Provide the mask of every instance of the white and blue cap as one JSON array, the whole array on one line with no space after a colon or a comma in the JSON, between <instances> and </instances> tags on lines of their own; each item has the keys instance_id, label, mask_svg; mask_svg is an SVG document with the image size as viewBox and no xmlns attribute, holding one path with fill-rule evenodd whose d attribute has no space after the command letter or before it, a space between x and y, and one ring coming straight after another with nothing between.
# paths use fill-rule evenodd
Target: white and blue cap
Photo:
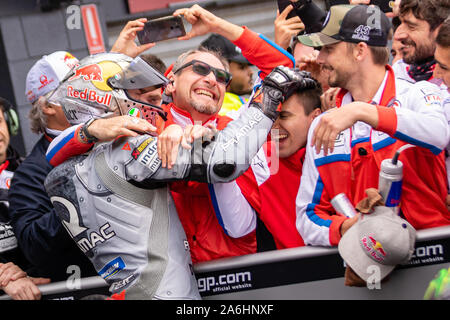
<instances>
[{"instance_id":1,"label":"white and blue cap","mask_svg":"<svg viewBox=\"0 0 450 320\"><path fill-rule=\"evenodd\" d=\"M33 103L40 97L56 89L60 83L73 67L79 64L79 60L70 53L65 51L57 51L48 55L45 55L34 64L29 71L26 78L26 85L25 94L29 102Z\"/></svg>"}]
</instances>

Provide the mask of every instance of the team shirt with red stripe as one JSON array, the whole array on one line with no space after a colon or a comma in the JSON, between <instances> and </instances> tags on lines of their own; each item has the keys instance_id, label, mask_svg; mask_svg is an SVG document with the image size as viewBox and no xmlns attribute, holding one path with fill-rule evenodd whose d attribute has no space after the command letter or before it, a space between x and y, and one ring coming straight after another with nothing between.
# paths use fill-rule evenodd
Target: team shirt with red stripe
<instances>
[{"instance_id":1,"label":"team shirt with red stripe","mask_svg":"<svg viewBox=\"0 0 450 320\"><path fill-rule=\"evenodd\" d=\"M445 205L446 187L446 175L443 150L446 146L450 135L449 129L442 105L442 97L438 87L423 80L414 84L395 77L392 69L386 65L386 75L378 91L371 101L377 109L379 117L378 128L373 128L362 122L357 122L352 127L341 132L336 139L334 151L325 156L322 149L318 155L311 145L311 135L321 118L317 117L310 128L301 184L298 193L296 202L297 218L297 228L306 243L310 245L333 246L337 245L341 237L340 226L346 218L336 214L329 201L343 191L355 205L366 196L365 192L366 188L378 188L378 180L381 161L387 158L392 158L400 146L409 143L416 146L402 152L399 159L404 164L402 193L400 207L401 213L416 229L420 229L450 224L450 214ZM341 89L337 98L337 107L353 102L351 94Z\"/></svg>"}]
</instances>

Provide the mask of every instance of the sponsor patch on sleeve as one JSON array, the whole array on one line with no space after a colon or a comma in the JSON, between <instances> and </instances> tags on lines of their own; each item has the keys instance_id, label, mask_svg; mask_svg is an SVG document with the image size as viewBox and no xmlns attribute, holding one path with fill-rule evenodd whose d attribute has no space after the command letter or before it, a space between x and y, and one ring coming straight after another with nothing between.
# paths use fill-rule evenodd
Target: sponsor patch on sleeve
<instances>
[{"instance_id":1,"label":"sponsor patch on sleeve","mask_svg":"<svg viewBox=\"0 0 450 320\"><path fill-rule=\"evenodd\" d=\"M335 148L344 146L345 144L345 136L343 132L342 132L340 133L339 133L336 137L334 145Z\"/></svg>"},{"instance_id":2,"label":"sponsor patch on sleeve","mask_svg":"<svg viewBox=\"0 0 450 320\"><path fill-rule=\"evenodd\" d=\"M113 275L116 274L125 268L125 264L122 258L118 257L108 263L98 272L100 276L104 278L105 279L107 279Z\"/></svg>"},{"instance_id":3,"label":"sponsor patch on sleeve","mask_svg":"<svg viewBox=\"0 0 450 320\"><path fill-rule=\"evenodd\" d=\"M150 137L147 139L136 148L133 150L132 154L133 158L142 164L147 167L154 173L159 168L161 161L158 156L157 149L157 139L153 138L154 137Z\"/></svg>"}]
</instances>

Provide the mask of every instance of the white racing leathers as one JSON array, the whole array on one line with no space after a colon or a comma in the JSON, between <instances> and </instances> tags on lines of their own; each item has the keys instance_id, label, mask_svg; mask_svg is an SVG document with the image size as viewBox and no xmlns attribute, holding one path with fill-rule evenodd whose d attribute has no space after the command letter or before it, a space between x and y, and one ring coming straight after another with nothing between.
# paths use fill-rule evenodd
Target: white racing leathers
<instances>
[{"instance_id":1,"label":"white racing leathers","mask_svg":"<svg viewBox=\"0 0 450 320\"><path fill-rule=\"evenodd\" d=\"M111 293L126 291L125 299L199 299L200 297L192 267L188 243L167 186L167 182L184 179L213 183L232 181L248 169L251 160L265 141L273 123L260 109L251 106L240 118L231 122L209 142L194 141L191 151L180 147L176 164L172 169L162 168L157 153L157 137L146 135L120 138L113 142L98 145L89 154L72 158L52 170L46 179L45 186L59 217L72 238L91 261L98 272L110 285Z\"/></svg>"}]
</instances>

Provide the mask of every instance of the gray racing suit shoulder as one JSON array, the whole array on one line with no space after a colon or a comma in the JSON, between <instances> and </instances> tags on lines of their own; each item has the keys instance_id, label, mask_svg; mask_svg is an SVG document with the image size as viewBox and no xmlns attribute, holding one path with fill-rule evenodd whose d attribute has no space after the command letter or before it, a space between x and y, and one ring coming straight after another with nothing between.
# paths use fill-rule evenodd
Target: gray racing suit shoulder
<instances>
[{"instance_id":1,"label":"gray racing suit shoulder","mask_svg":"<svg viewBox=\"0 0 450 320\"><path fill-rule=\"evenodd\" d=\"M116 150L109 162L114 162L116 158L121 158L124 164L122 175L127 179L136 181L147 186L155 185L156 181L170 181L183 179L211 183L231 182L244 173L249 167L252 160L266 140L274 121L265 116L261 110L250 106L238 119L232 121L210 141L194 140L191 151L180 147L175 165L171 169L163 168L157 154L157 138L146 135L140 136L130 139L118 139L110 148ZM128 153L122 151L128 149Z\"/></svg>"}]
</instances>

